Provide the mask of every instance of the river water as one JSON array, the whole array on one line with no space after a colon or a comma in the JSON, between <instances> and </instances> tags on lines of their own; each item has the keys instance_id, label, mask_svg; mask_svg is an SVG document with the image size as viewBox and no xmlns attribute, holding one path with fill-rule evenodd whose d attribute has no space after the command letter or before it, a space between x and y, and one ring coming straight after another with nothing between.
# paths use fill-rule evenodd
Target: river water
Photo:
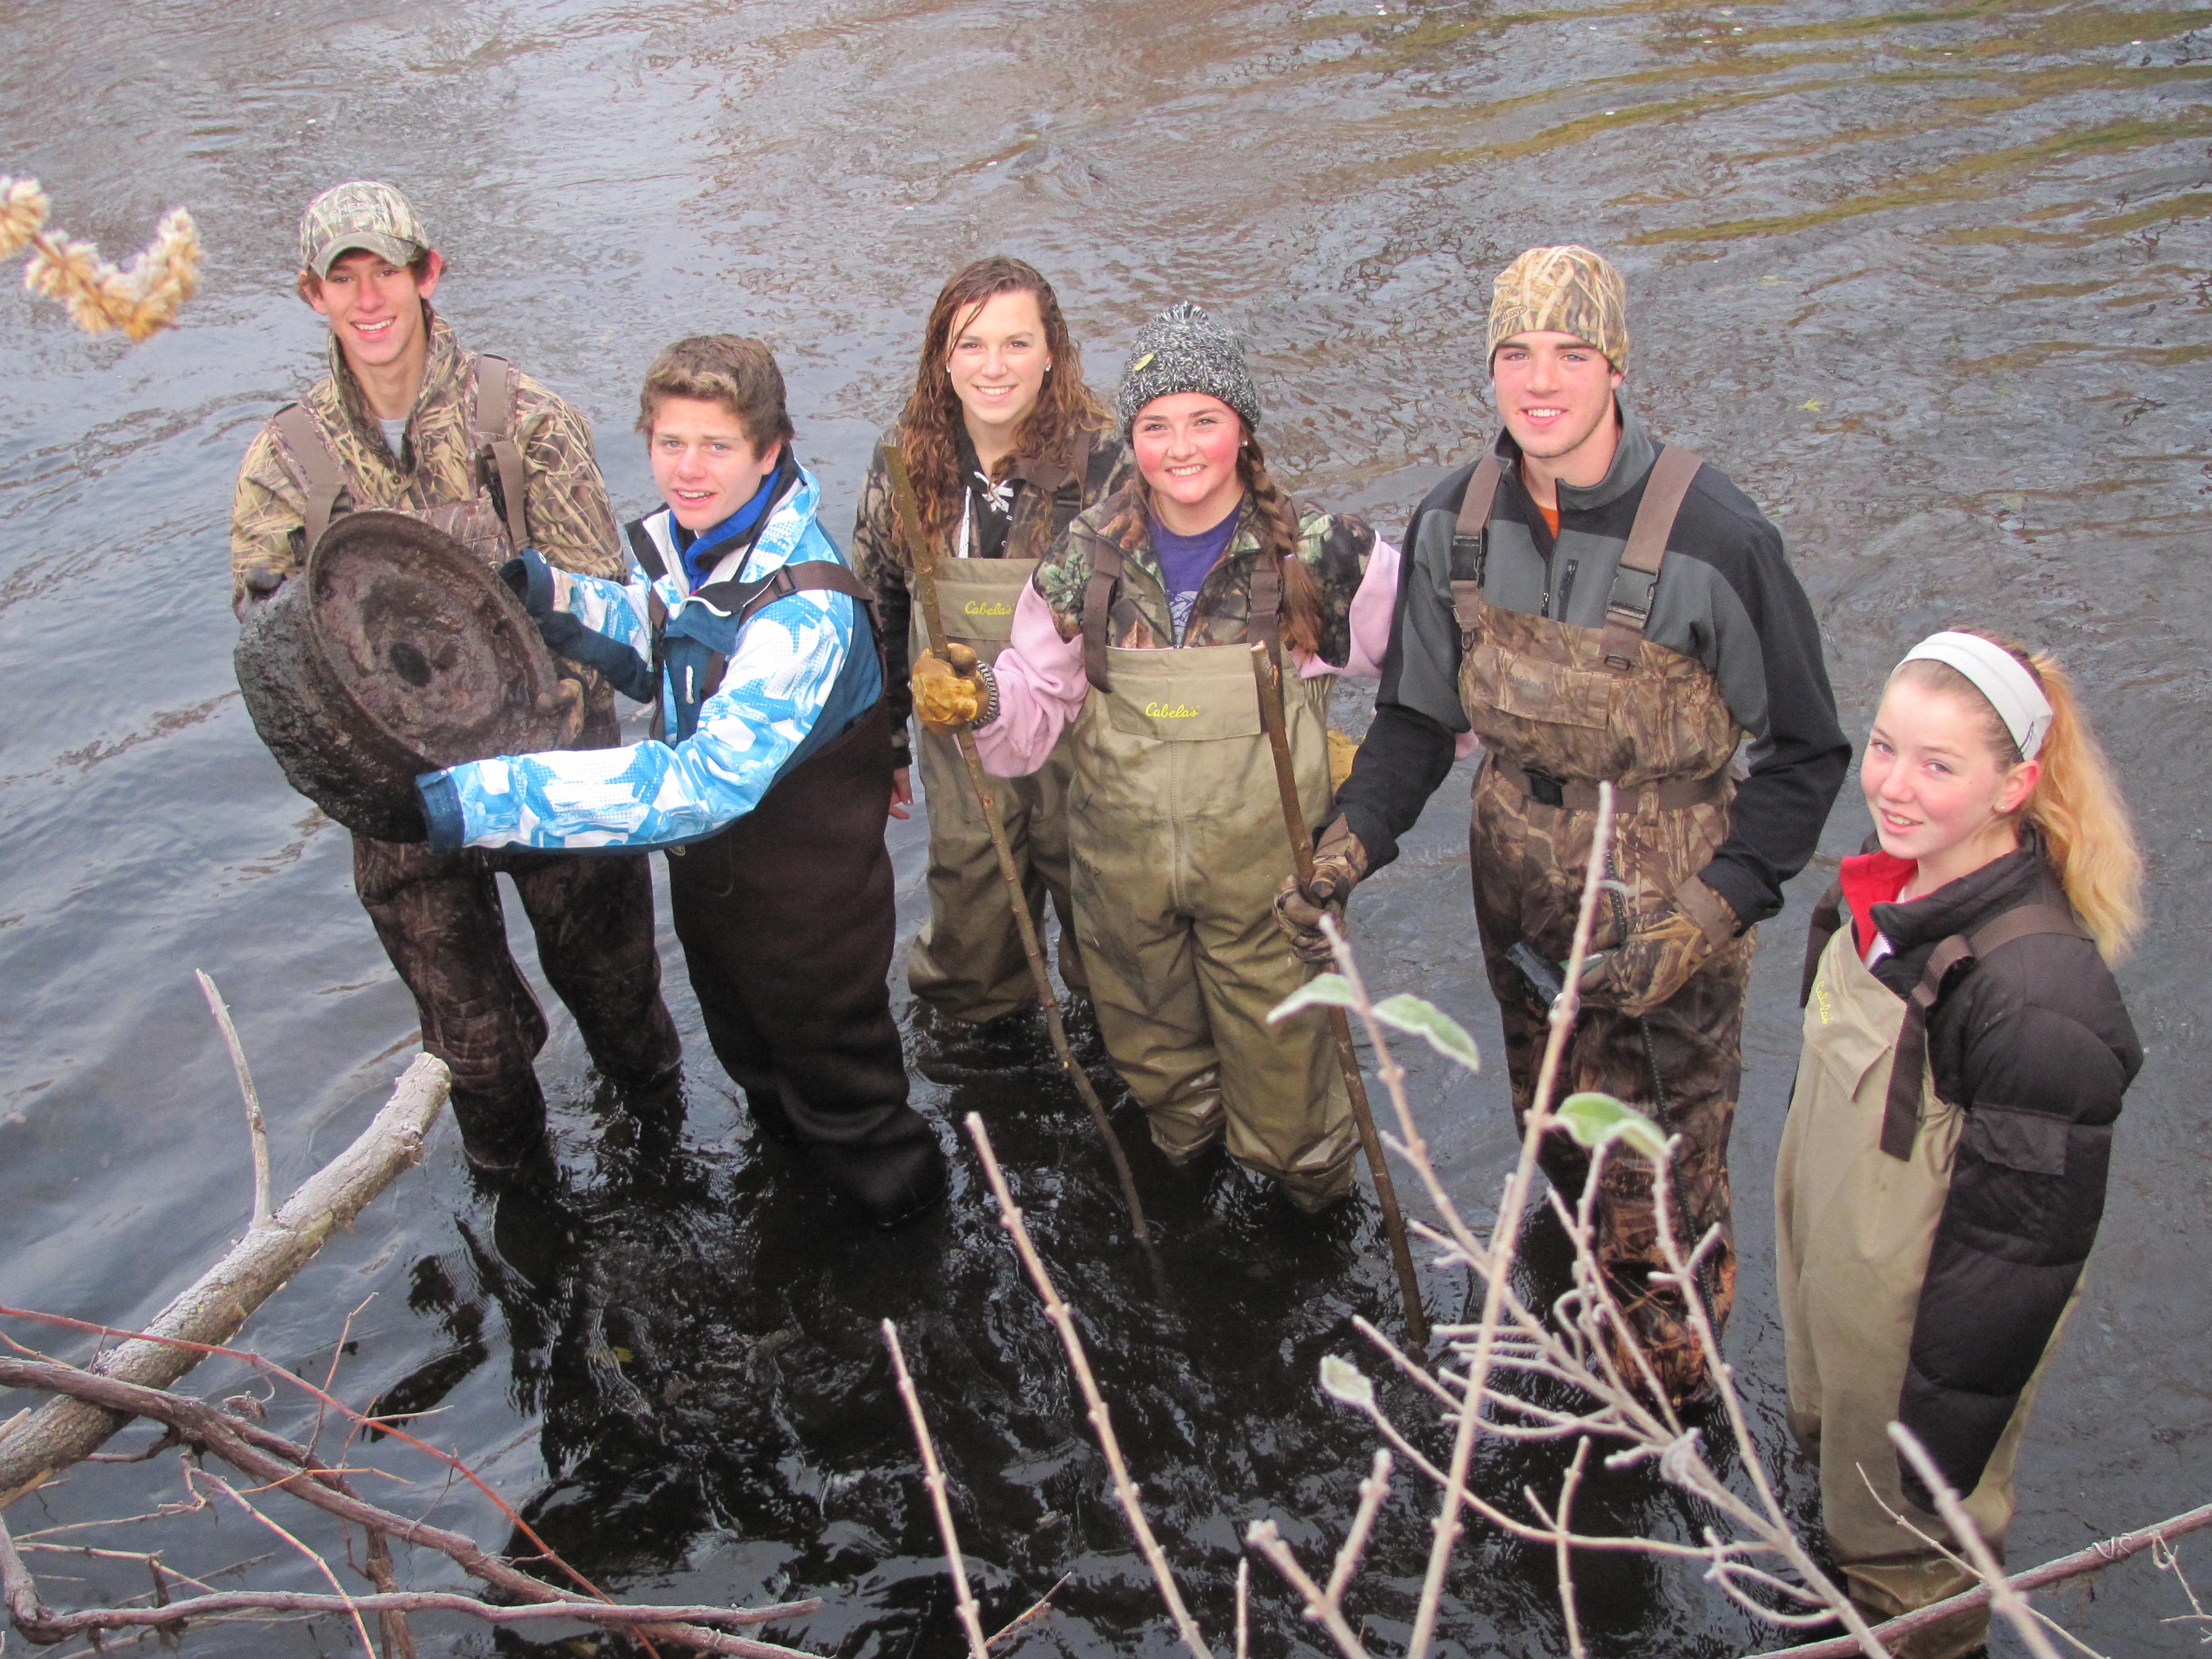
<instances>
[{"instance_id":1,"label":"river water","mask_svg":"<svg viewBox=\"0 0 2212 1659\"><path fill-rule=\"evenodd\" d=\"M350 893L346 837L291 793L235 695L224 525L232 476L257 423L317 371L319 321L289 294L296 213L314 191L348 176L401 182L449 257L439 301L464 341L510 355L594 419L618 507L650 502L633 389L666 341L717 328L773 340L842 531L875 431L895 411L930 296L958 263L994 249L1018 253L1057 280L1098 384L1109 386L1133 326L1162 305L1194 298L1243 330L1279 477L1394 533L1492 422L1480 371L1487 277L1524 245L1577 240L1610 250L1627 274L1636 338L1629 396L1662 433L1723 464L1783 526L1823 623L1848 728L1862 736L1882 670L1917 635L1953 619L1995 624L2065 656L2124 774L2150 856L2153 923L2124 982L2149 1059L2130 1097L2088 1291L2022 1455L2013 1559L2031 1563L2203 1501L2212 1475L2201 941L2212 8L2016 0L1494 4L791 0L46 0L0 5L0 170L42 179L70 232L119 252L189 204L210 250L185 325L143 348L74 333L53 307L0 299L0 1286L14 1303L128 1326L150 1316L243 1225L250 1191L227 1060L191 977L205 967L228 994L270 1107L281 1192L343 1145L383 1099L413 1047L413 1012ZM944 1217L891 1239L855 1236L775 1149L755 1146L702 1035L665 927L672 1003L691 1050L687 1121L635 1125L595 1088L571 1025L542 1059L564 1164L559 1189L501 1200L474 1189L449 1124L405 1177L248 1328L246 1341L320 1377L353 1309L337 1387L355 1400L437 1410L417 1427L472 1461L561 1550L603 1583L641 1599L820 1595L824 1606L775 1633L816 1652L902 1656L959 1650L938 1545L877 1323L902 1328L994 1628L1066 1574L1060 1614L1027 1653L1168 1652L1173 1640L1115 1509L1048 1329L965 1160ZM1371 1204L1319 1228L1239 1180L1178 1185L1123 1115L1175 1295L1164 1307L1118 1237L1111 1183L1066 1089L1042 1056L921 1084L951 1127L982 1111L1073 1301L1165 1546L1217 1644L1227 1642L1237 1539L1273 1514L1312 1563L1334 1541L1372 1445L1361 1423L1321 1396L1315 1366L1359 1351L1349 1319L1397 1328ZM1728 1344L1753 1411L1758 1454L1809 1524L1810 1473L1785 1444L1771 1272L1771 1171L1796 1051L1795 972L1805 912L1836 857L1865 833L1851 787L1759 963L1735 1151L1743 1291ZM1463 776L1354 913L1366 972L1458 1013L1488 1051L1496 1024L1470 945ZM1584 1626L1607 1656L1735 1654L1762 1645L1747 1618L1691 1575L1622 1559L1584 1564ZM1548 1558L1472 1533L1450 1588L1447 1646L1468 1656L1565 1650ZM1481 1215L1513 1151L1501 1080L1408 1055L1412 1088L1452 1189ZM2147 1560L2053 1604L2102 1650L2193 1651L2186 1606ZM1353 1599L1385 1649L1409 1619L1428 1495L1401 1475ZM9 1516L17 1529L136 1511L178 1495L174 1462L81 1472ZM311 1570L234 1516L167 1522L167 1547L209 1567L278 1550L259 1581L319 1589ZM1592 1528L1693 1536L1700 1518L1644 1474L1607 1478L1579 1516ZM194 1630L191 1655L344 1651L341 1625ZM1315 1650L1317 1634L1257 1568L1255 1650ZM1482 1478L1506 1493L1556 1472L1553 1452L1485 1454ZM921 915L924 830L893 824L903 921ZM428 1626L425 1652L541 1650L476 1627ZM40 1557L52 1596L138 1593ZM434 1513L499 1538L503 1524L463 1493ZM1431 1309L1456 1313L1463 1286L1438 1276Z\"/></svg>"}]
</instances>

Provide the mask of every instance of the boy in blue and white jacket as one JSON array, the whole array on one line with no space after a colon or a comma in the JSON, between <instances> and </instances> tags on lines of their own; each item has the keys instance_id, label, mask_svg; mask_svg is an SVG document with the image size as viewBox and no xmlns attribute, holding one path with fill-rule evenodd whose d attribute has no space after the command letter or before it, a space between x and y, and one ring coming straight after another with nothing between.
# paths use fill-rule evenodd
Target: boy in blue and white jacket
<instances>
[{"instance_id":1,"label":"boy in blue and white jacket","mask_svg":"<svg viewBox=\"0 0 2212 1659\"><path fill-rule=\"evenodd\" d=\"M656 705L653 740L629 749L556 751L472 762L419 781L433 850L465 846L668 852L672 914L711 1043L764 1132L803 1144L817 1166L881 1225L895 1225L928 1207L944 1190L945 1159L929 1126L913 1109L886 982L895 930L893 878L882 832L892 786L882 677L863 587L817 520L819 485L795 460L781 371L761 342L718 335L686 339L664 351L647 375L639 417L666 508L627 527L635 562L626 585L572 574L528 552L505 570L556 651L602 668L619 690Z\"/></svg>"}]
</instances>

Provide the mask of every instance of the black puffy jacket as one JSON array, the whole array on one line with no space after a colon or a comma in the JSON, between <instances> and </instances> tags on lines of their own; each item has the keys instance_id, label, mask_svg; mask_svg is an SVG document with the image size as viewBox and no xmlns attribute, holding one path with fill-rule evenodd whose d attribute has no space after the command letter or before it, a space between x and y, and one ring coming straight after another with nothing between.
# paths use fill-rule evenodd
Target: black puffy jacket
<instances>
[{"instance_id":1,"label":"black puffy jacket","mask_svg":"<svg viewBox=\"0 0 2212 1659\"><path fill-rule=\"evenodd\" d=\"M1969 1493L1977 1484L2077 1284L2103 1214L2113 1122L2143 1055L2114 978L2089 939L2040 933L2013 940L1953 969L1928 1020L1928 1054L1936 1094L1967 1112L1918 1304L1899 1414L1957 1491ZM2006 911L2030 903L2068 908L2063 889L2031 835L2020 849L1911 903L1871 906L1871 922L1894 946L1870 971L1901 998L1909 996L1942 939L1974 933ZM1900 1460L1906 1494L1926 1509L1929 1494Z\"/></svg>"}]
</instances>

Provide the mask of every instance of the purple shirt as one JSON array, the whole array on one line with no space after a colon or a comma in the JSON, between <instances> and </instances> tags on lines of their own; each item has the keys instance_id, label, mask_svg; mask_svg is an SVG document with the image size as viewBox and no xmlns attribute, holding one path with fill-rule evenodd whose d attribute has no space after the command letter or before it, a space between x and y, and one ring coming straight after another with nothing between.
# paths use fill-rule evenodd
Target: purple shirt
<instances>
[{"instance_id":1,"label":"purple shirt","mask_svg":"<svg viewBox=\"0 0 2212 1659\"><path fill-rule=\"evenodd\" d=\"M1205 577L1219 561L1233 536L1242 500L1215 526L1193 536L1182 536L1170 530L1156 514L1148 514L1151 544L1160 565L1170 600L1176 645L1182 645L1197 594Z\"/></svg>"}]
</instances>

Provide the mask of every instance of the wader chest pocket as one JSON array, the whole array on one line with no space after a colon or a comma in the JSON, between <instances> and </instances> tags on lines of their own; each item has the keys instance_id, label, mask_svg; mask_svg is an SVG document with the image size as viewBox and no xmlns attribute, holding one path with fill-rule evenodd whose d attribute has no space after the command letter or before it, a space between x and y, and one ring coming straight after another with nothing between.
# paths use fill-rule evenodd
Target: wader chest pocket
<instances>
[{"instance_id":1,"label":"wader chest pocket","mask_svg":"<svg viewBox=\"0 0 2212 1659\"><path fill-rule=\"evenodd\" d=\"M1621 684L1619 676L1544 659L1533 654L1500 648L1487 637L1477 637L1469 653L1468 679L1476 696L1504 715L1530 722L1602 729L1608 727L1613 702Z\"/></svg>"},{"instance_id":2,"label":"wader chest pocket","mask_svg":"<svg viewBox=\"0 0 2212 1659\"><path fill-rule=\"evenodd\" d=\"M1036 565L1034 560L941 560L937 571L938 603L947 639L971 645L986 661L994 660L1010 639L1016 610ZM927 644L917 595L915 630L916 647Z\"/></svg>"},{"instance_id":3,"label":"wader chest pocket","mask_svg":"<svg viewBox=\"0 0 2212 1659\"><path fill-rule=\"evenodd\" d=\"M1200 741L1258 737L1263 731L1255 690L1249 678L1241 684L1229 678L1188 677L1179 685L1170 684L1156 690L1116 684L1115 694L1108 700L1109 718L1116 731L1164 741Z\"/></svg>"}]
</instances>

